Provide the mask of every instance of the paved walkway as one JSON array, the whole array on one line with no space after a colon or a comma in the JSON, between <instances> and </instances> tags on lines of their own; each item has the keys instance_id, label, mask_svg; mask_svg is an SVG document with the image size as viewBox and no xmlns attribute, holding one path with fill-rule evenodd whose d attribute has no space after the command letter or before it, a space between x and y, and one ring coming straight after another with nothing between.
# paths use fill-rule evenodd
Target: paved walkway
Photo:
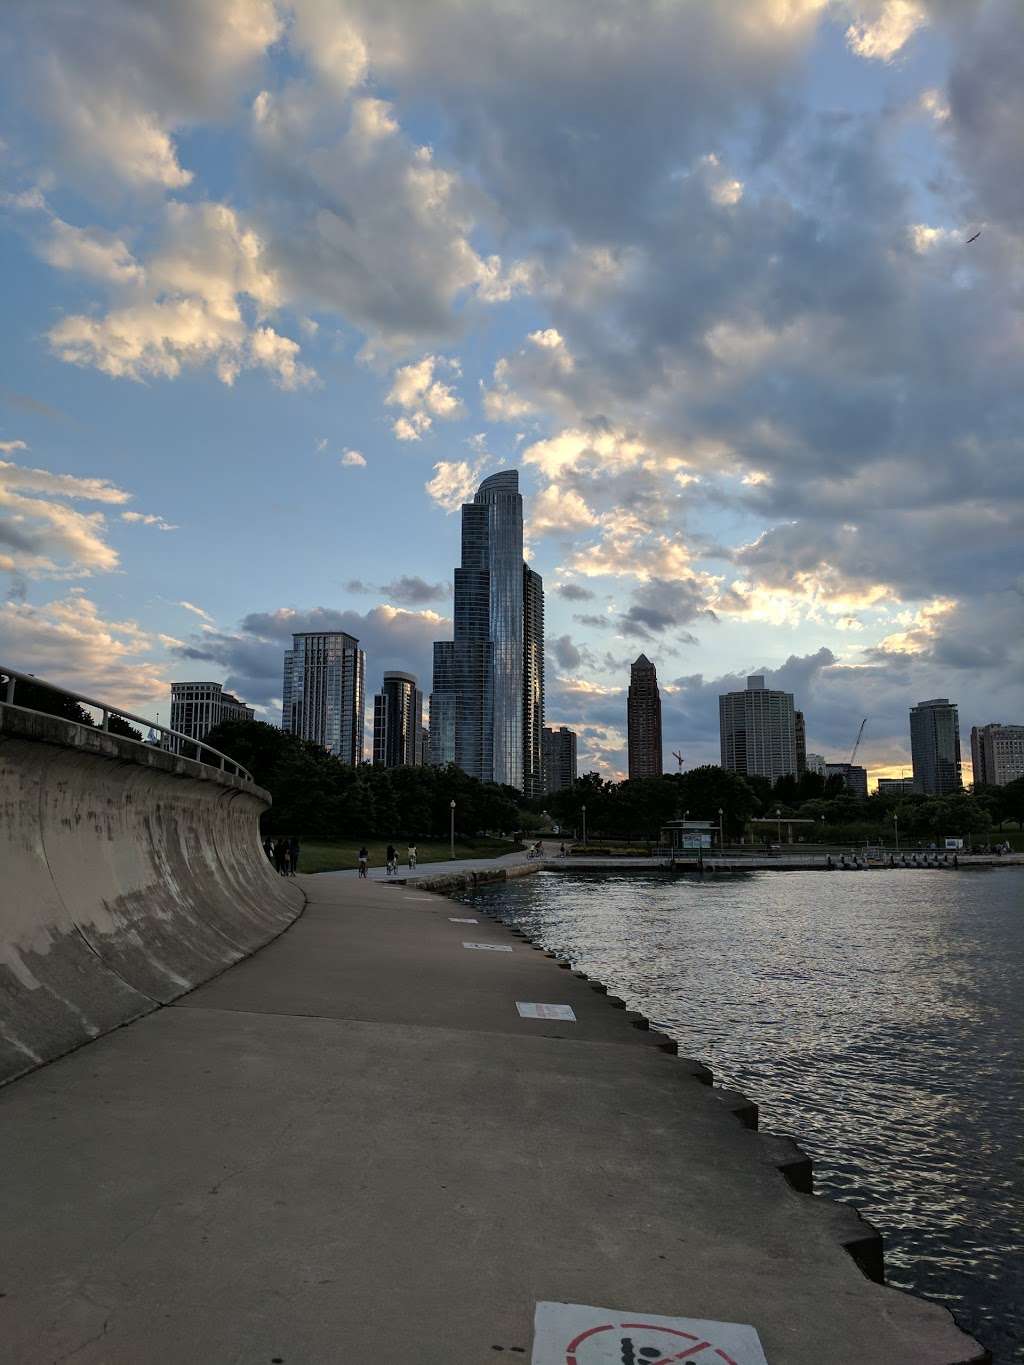
<instances>
[{"instance_id":1,"label":"paved walkway","mask_svg":"<svg viewBox=\"0 0 1024 1365\"><path fill-rule=\"evenodd\" d=\"M529 861L526 852L521 851L499 856L449 860L442 862L420 862L412 872L405 861L399 861L397 878L388 878L384 865L372 866L368 869L368 880L385 882L395 880L416 880L444 874L516 866ZM358 879L358 869L341 869L336 871L319 873L317 877L332 878ZM399 850L403 856L405 850Z\"/></svg>"},{"instance_id":2,"label":"paved walkway","mask_svg":"<svg viewBox=\"0 0 1024 1365\"><path fill-rule=\"evenodd\" d=\"M534 1306L539 1299L591 1304L635 1313L690 1316L753 1323L772 1365L944 1365L982 1358L944 1312L864 1279L838 1243L856 1220L833 1205L798 1194L779 1176L777 1148L743 1129L717 1096L603 996L496 923L426 891L322 875L301 880L311 900L303 917L273 944L180 1001L0 1090L0 1167L5 1215L0 1222L0 1357L22 1365L72 1360L77 1365L363 1365L472 1365L530 1357ZM520 1018L516 1001L569 1004L577 1021ZM560 1352L541 1365L566 1365Z\"/></svg>"}]
</instances>

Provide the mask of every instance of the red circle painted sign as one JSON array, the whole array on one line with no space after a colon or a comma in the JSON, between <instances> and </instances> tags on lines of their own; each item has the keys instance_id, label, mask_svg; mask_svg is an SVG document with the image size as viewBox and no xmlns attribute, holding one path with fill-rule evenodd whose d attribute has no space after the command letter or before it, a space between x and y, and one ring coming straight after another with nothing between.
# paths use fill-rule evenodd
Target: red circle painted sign
<instances>
[{"instance_id":1,"label":"red circle painted sign","mask_svg":"<svg viewBox=\"0 0 1024 1365\"><path fill-rule=\"evenodd\" d=\"M737 1365L735 1359L708 1339L678 1329L635 1322L613 1322L589 1328L573 1339L566 1348L566 1365L620 1365L673 1365L680 1361L690 1361L700 1365L723 1362L727 1365ZM618 1340L607 1337L608 1333L616 1334ZM616 1354L609 1354L610 1347Z\"/></svg>"}]
</instances>

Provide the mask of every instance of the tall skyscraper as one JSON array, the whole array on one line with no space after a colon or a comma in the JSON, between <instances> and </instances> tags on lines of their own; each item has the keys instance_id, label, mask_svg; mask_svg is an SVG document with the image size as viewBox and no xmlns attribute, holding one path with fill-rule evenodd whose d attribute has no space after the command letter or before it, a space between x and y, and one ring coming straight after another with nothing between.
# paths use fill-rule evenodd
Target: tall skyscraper
<instances>
[{"instance_id":1,"label":"tall skyscraper","mask_svg":"<svg viewBox=\"0 0 1024 1365\"><path fill-rule=\"evenodd\" d=\"M524 564L523 569L523 598L524 612L523 641L523 793L528 798L540 796L544 790L543 762L544 708L544 596L541 576Z\"/></svg>"},{"instance_id":2,"label":"tall skyscraper","mask_svg":"<svg viewBox=\"0 0 1024 1365\"><path fill-rule=\"evenodd\" d=\"M918 791L926 795L941 795L959 791L962 787L961 762L958 710L957 705L944 698L936 698L919 703L910 709L910 728L913 774Z\"/></svg>"},{"instance_id":3,"label":"tall skyscraper","mask_svg":"<svg viewBox=\"0 0 1024 1365\"><path fill-rule=\"evenodd\" d=\"M981 727L972 727L971 743L974 785L1002 786L1024 776L1024 725L1005 725L1001 723L991 723Z\"/></svg>"},{"instance_id":4,"label":"tall skyscraper","mask_svg":"<svg viewBox=\"0 0 1024 1365\"><path fill-rule=\"evenodd\" d=\"M320 745L346 763L362 763L363 755L365 654L359 647L358 640L343 632L293 634L293 646L284 656L283 703L282 729Z\"/></svg>"},{"instance_id":5,"label":"tall skyscraper","mask_svg":"<svg viewBox=\"0 0 1024 1365\"><path fill-rule=\"evenodd\" d=\"M628 775L630 780L661 775L663 771L662 744L661 704L655 665L642 653L631 666L631 675L627 701Z\"/></svg>"},{"instance_id":6,"label":"tall skyscraper","mask_svg":"<svg viewBox=\"0 0 1024 1365\"><path fill-rule=\"evenodd\" d=\"M804 713L800 710L794 711L796 755L796 777L802 777L806 771L807 767L806 740L806 730Z\"/></svg>"},{"instance_id":7,"label":"tall skyscraper","mask_svg":"<svg viewBox=\"0 0 1024 1365\"><path fill-rule=\"evenodd\" d=\"M556 728L544 727L543 732L543 789L546 794L572 787L577 778L577 736L575 732L563 726Z\"/></svg>"},{"instance_id":8,"label":"tall skyscraper","mask_svg":"<svg viewBox=\"0 0 1024 1365\"><path fill-rule=\"evenodd\" d=\"M462 506L461 564L454 572L454 640L435 642L430 727L431 763L454 763L472 776L513 786L529 795L539 795L542 781L543 673L543 580L523 562L523 512L517 470L502 470L483 481L472 502Z\"/></svg>"},{"instance_id":9,"label":"tall skyscraper","mask_svg":"<svg viewBox=\"0 0 1024 1365\"><path fill-rule=\"evenodd\" d=\"M745 690L719 695L721 766L744 775L762 776L771 780L797 772L796 717L793 694L777 690L765 689L763 676L749 676Z\"/></svg>"},{"instance_id":10,"label":"tall skyscraper","mask_svg":"<svg viewBox=\"0 0 1024 1365\"><path fill-rule=\"evenodd\" d=\"M415 676L401 671L384 672L381 690L374 698L373 741L373 761L375 765L389 767L416 766L422 762L422 696Z\"/></svg>"},{"instance_id":11,"label":"tall skyscraper","mask_svg":"<svg viewBox=\"0 0 1024 1365\"><path fill-rule=\"evenodd\" d=\"M204 681L191 682L171 682L170 728L197 740L202 740L210 730L225 721L243 720L252 721L255 715L254 710L223 689L220 683Z\"/></svg>"},{"instance_id":12,"label":"tall skyscraper","mask_svg":"<svg viewBox=\"0 0 1024 1365\"><path fill-rule=\"evenodd\" d=\"M835 763L826 763L826 777L840 777L846 790L852 795L866 799L868 795L868 777L867 770L859 765L852 765L847 762L837 762Z\"/></svg>"}]
</instances>

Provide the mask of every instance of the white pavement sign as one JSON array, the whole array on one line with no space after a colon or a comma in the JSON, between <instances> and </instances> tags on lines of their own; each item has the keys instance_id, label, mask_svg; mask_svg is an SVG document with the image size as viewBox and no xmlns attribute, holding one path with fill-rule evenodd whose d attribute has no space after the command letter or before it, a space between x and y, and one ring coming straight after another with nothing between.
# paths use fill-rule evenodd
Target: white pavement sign
<instances>
[{"instance_id":1,"label":"white pavement sign","mask_svg":"<svg viewBox=\"0 0 1024 1365\"><path fill-rule=\"evenodd\" d=\"M508 952L514 951L511 946L498 945L483 943L468 942L464 941L462 946L467 949Z\"/></svg>"},{"instance_id":2,"label":"white pavement sign","mask_svg":"<svg viewBox=\"0 0 1024 1365\"><path fill-rule=\"evenodd\" d=\"M464 924L478 924L479 920L474 918L452 917L448 917L450 922Z\"/></svg>"},{"instance_id":3,"label":"white pavement sign","mask_svg":"<svg viewBox=\"0 0 1024 1365\"><path fill-rule=\"evenodd\" d=\"M539 1302L536 1306L532 1365L665 1365L680 1360L699 1365L768 1365L755 1329L748 1325L662 1316L565 1303Z\"/></svg>"},{"instance_id":4,"label":"white pavement sign","mask_svg":"<svg viewBox=\"0 0 1024 1365\"><path fill-rule=\"evenodd\" d=\"M517 1009L520 1016L526 1018L535 1018L552 1020L563 1020L575 1022L576 1018L573 1007L562 1004L555 1004L524 1002L517 1002Z\"/></svg>"}]
</instances>

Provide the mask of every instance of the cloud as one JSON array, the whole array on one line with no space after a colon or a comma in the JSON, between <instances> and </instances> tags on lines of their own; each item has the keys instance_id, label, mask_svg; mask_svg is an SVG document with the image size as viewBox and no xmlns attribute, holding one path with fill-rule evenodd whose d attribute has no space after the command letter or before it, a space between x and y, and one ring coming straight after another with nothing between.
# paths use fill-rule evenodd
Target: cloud
<instances>
[{"instance_id":1,"label":"cloud","mask_svg":"<svg viewBox=\"0 0 1024 1365\"><path fill-rule=\"evenodd\" d=\"M851 24L846 31L846 40L852 51L864 58L890 62L903 48L916 31L928 22L928 14L923 0L872 0L871 4L862 1L856 8L875 14L872 19L862 19Z\"/></svg>"},{"instance_id":2,"label":"cloud","mask_svg":"<svg viewBox=\"0 0 1024 1365\"><path fill-rule=\"evenodd\" d=\"M431 427L435 417L445 420L452 420L465 415L465 407L449 385L436 376L437 370L445 368L457 375L460 370L455 362L432 355L426 355L420 361L400 367L394 373L391 387L384 401L389 405L402 407L405 411L393 424L394 434L401 440L419 440Z\"/></svg>"},{"instance_id":3,"label":"cloud","mask_svg":"<svg viewBox=\"0 0 1024 1365\"><path fill-rule=\"evenodd\" d=\"M20 666L55 684L81 690L83 694L148 715L169 700L170 683L163 666L148 658L159 642L133 620L109 620L81 590L73 589L64 597L35 607L23 601L0 602L0 653L16 667Z\"/></svg>"},{"instance_id":4,"label":"cloud","mask_svg":"<svg viewBox=\"0 0 1024 1365\"><path fill-rule=\"evenodd\" d=\"M426 491L435 503L448 513L458 510L461 505L471 499L483 475L483 471L489 462L489 457L485 456L476 461L442 461L434 464L435 475L425 486Z\"/></svg>"},{"instance_id":5,"label":"cloud","mask_svg":"<svg viewBox=\"0 0 1024 1365\"><path fill-rule=\"evenodd\" d=\"M592 600L595 595L592 591L576 583L563 583L555 586L554 591L565 600L574 601L581 601Z\"/></svg>"},{"instance_id":6,"label":"cloud","mask_svg":"<svg viewBox=\"0 0 1024 1365\"><path fill-rule=\"evenodd\" d=\"M212 364L220 380L230 386L245 367L268 370L281 388L288 390L310 386L316 379L314 371L299 361L299 344L279 334L261 318L281 303L281 284L266 256L265 242L231 208L219 203L185 204L169 204L164 213L161 243L144 265L144 285L116 292L123 301L101 317L71 314L51 328L48 337L53 352L65 362L94 367L111 376L136 380L177 377L183 369ZM243 304L257 311L254 325L247 318Z\"/></svg>"},{"instance_id":7,"label":"cloud","mask_svg":"<svg viewBox=\"0 0 1024 1365\"><path fill-rule=\"evenodd\" d=\"M55 217L51 222L50 236L39 242L37 249L42 259L55 268L71 271L115 285L142 284L145 273L123 240L111 234L95 229L80 229Z\"/></svg>"},{"instance_id":8,"label":"cloud","mask_svg":"<svg viewBox=\"0 0 1024 1365\"><path fill-rule=\"evenodd\" d=\"M10 454L20 450L26 450L29 448L26 442L19 440L12 440L8 441L0 441L0 451L6 454Z\"/></svg>"},{"instance_id":9,"label":"cloud","mask_svg":"<svg viewBox=\"0 0 1024 1365\"><path fill-rule=\"evenodd\" d=\"M106 519L101 511L82 512L66 504L77 500L117 505L128 501L132 495L103 479L57 474L42 469L22 467L7 461L0 461L0 563L0 571L43 577L85 576L98 571L111 571L119 565L118 552L106 542Z\"/></svg>"},{"instance_id":10,"label":"cloud","mask_svg":"<svg viewBox=\"0 0 1024 1365\"><path fill-rule=\"evenodd\" d=\"M339 463L344 466L355 467L367 467L367 460L359 451L352 449L346 449L339 459Z\"/></svg>"},{"instance_id":11,"label":"cloud","mask_svg":"<svg viewBox=\"0 0 1024 1365\"><path fill-rule=\"evenodd\" d=\"M173 531L179 529L176 525L171 524L161 517L155 514L146 514L130 511L120 513L121 520L131 524L138 524L153 526L162 531Z\"/></svg>"},{"instance_id":12,"label":"cloud","mask_svg":"<svg viewBox=\"0 0 1024 1365\"><path fill-rule=\"evenodd\" d=\"M205 623L214 624L214 618L207 612L197 605L187 601L182 600L177 603L178 606L202 619Z\"/></svg>"},{"instance_id":13,"label":"cloud","mask_svg":"<svg viewBox=\"0 0 1024 1365\"><path fill-rule=\"evenodd\" d=\"M358 639L368 658L366 686L369 695L384 670L397 668L413 672L429 691L433 642L451 632L450 620L429 609L413 611L382 604L364 613L321 607L304 610L284 608L248 613L235 632L205 631L174 651L181 657L211 663L227 673L226 685L256 704L265 705L280 697L284 650L291 647L291 634L307 631L344 631Z\"/></svg>"}]
</instances>

